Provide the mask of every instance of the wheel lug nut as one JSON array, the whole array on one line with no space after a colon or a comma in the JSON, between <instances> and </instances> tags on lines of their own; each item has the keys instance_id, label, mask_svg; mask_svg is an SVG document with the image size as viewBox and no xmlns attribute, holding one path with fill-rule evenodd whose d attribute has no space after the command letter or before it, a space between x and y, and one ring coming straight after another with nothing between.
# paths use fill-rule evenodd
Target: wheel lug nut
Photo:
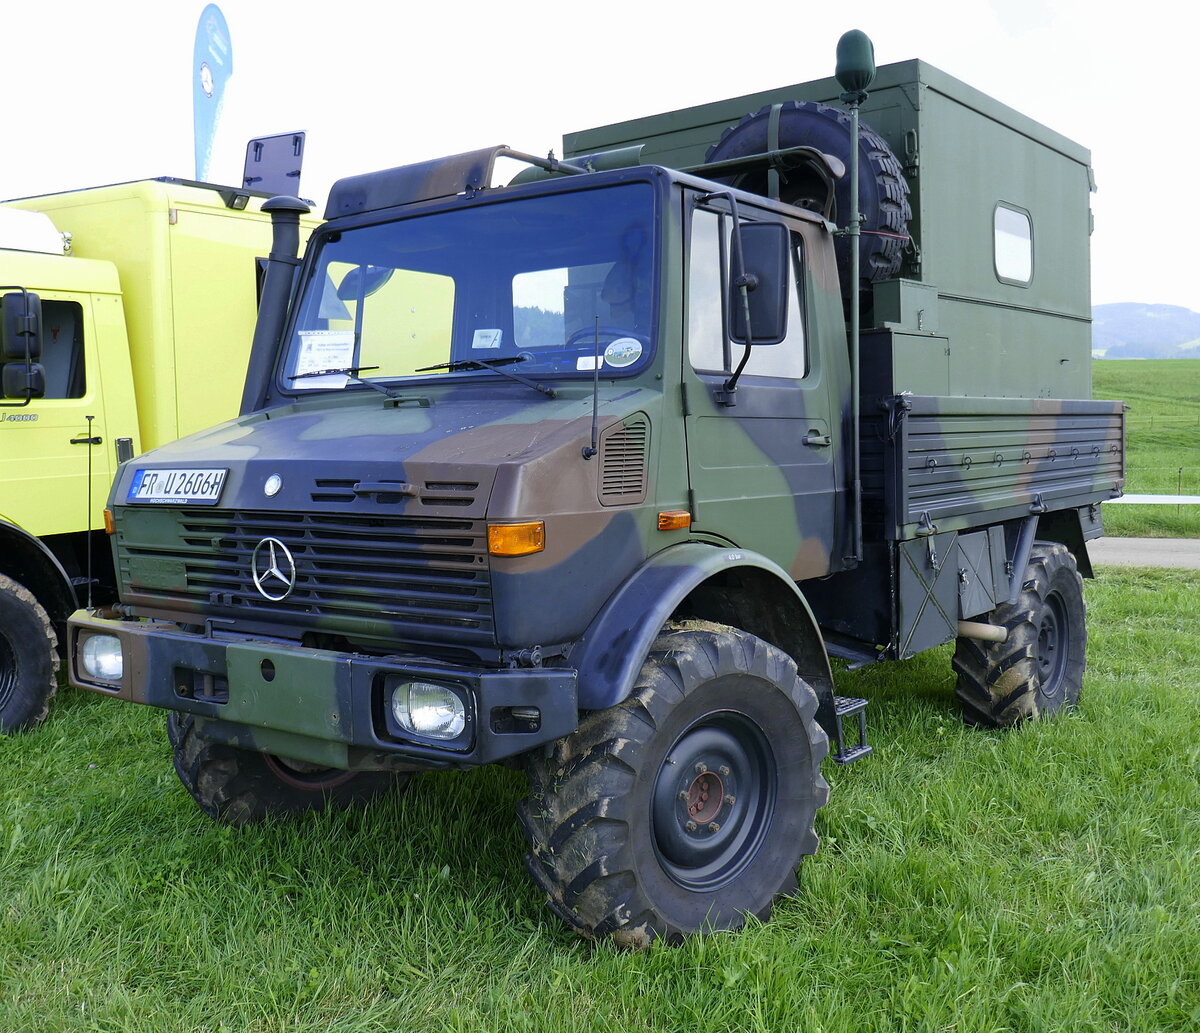
<instances>
[{"instance_id":1,"label":"wheel lug nut","mask_svg":"<svg viewBox=\"0 0 1200 1033\"><path fill-rule=\"evenodd\" d=\"M707 765L703 762L698 762L695 766L694 770L695 770L697 774L702 774L707 773L708 769Z\"/></svg>"},{"instance_id":2,"label":"wheel lug nut","mask_svg":"<svg viewBox=\"0 0 1200 1033\"><path fill-rule=\"evenodd\" d=\"M687 822L685 827L687 832L693 832L697 831L697 823L693 821Z\"/></svg>"},{"instance_id":3,"label":"wheel lug nut","mask_svg":"<svg viewBox=\"0 0 1200 1033\"><path fill-rule=\"evenodd\" d=\"M708 801L709 795L706 791L701 794L701 802Z\"/></svg>"},{"instance_id":4,"label":"wheel lug nut","mask_svg":"<svg viewBox=\"0 0 1200 1033\"><path fill-rule=\"evenodd\" d=\"M734 795L728 795L724 797L724 802L728 805L733 805L736 799Z\"/></svg>"},{"instance_id":5,"label":"wheel lug nut","mask_svg":"<svg viewBox=\"0 0 1200 1033\"><path fill-rule=\"evenodd\" d=\"M719 772L721 776L726 777L730 775L731 769L727 765L723 765L719 768Z\"/></svg>"},{"instance_id":6,"label":"wheel lug nut","mask_svg":"<svg viewBox=\"0 0 1200 1033\"><path fill-rule=\"evenodd\" d=\"M687 791L680 791L678 795L678 799L682 801L686 801L688 799L688 795Z\"/></svg>"},{"instance_id":7,"label":"wheel lug nut","mask_svg":"<svg viewBox=\"0 0 1200 1033\"><path fill-rule=\"evenodd\" d=\"M711 822L708 827L709 831L714 833L720 831L720 825L716 822Z\"/></svg>"}]
</instances>

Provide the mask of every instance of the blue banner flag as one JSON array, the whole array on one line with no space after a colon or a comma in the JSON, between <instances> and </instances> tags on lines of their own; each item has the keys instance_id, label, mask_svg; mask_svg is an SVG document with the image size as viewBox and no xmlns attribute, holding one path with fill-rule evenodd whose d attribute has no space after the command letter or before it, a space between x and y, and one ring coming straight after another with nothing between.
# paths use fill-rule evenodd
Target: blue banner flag
<instances>
[{"instance_id":1,"label":"blue banner flag","mask_svg":"<svg viewBox=\"0 0 1200 1033\"><path fill-rule=\"evenodd\" d=\"M194 51L193 83L196 180L203 182L208 180L214 138L226 84L233 71L233 57L230 36L224 17L217 4L208 4L202 12L197 27Z\"/></svg>"}]
</instances>

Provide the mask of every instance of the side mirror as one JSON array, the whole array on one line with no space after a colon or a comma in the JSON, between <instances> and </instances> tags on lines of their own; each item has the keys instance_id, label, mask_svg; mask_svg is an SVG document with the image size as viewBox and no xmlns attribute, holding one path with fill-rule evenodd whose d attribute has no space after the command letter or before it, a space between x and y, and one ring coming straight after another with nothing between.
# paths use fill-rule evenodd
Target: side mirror
<instances>
[{"instance_id":1,"label":"side mirror","mask_svg":"<svg viewBox=\"0 0 1200 1033\"><path fill-rule=\"evenodd\" d=\"M740 223L740 246L748 291L750 318L750 338L747 342L744 307L742 301L736 258L731 265L728 297L731 341L739 344L768 345L781 343L787 335L788 298L790 275L790 233L782 223L764 222L760 223Z\"/></svg>"},{"instance_id":2,"label":"side mirror","mask_svg":"<svg viewBox=\"0 0 1200 1033\"><path fill-rule=\"evenodd\" d=\"M0 346L3 361L29 363L41 357L42 347L42 319L41 302L38 295L25 291L4 294L2 301L2 317L0 321Z\"/></svg>"},{"instance_id":3,"label":"side mirror","mask_svg":"<svg viewBox=\"0 0 1200 1033\"><path fill-rule=\"evenodd\" d=\"M2 387L4 396L10 398L18 398L26 400L45 397L45 376L44 367L38 363L10 362L2 366Z\"/></svg>"}]
</instances>

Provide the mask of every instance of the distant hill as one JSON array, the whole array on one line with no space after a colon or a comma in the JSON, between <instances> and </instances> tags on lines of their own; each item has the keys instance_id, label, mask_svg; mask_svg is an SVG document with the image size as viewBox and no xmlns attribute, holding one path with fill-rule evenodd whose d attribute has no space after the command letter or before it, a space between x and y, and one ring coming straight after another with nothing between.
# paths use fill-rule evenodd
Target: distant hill
<instances>
[{"instance_id":1,"label":"distant hill","mask_svg":"<svg viewBox=\"0 0 1200 1033\"><path fill-rule=\"evenodd\" d=\"M1092 340L1094 357L1109 358L1200 358L1200 314L1180 306L1133 303L1116 303L1094 306L1093 311Z\"/></svg>"}]
</instances>

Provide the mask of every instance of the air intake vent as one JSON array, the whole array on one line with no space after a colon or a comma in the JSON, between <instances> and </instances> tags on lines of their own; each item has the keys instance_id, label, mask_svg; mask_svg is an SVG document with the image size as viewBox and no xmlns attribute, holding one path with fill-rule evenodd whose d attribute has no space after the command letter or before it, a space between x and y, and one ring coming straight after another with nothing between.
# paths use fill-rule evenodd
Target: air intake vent
<instances>
[{"instance_id":1,"label":"air intake vent","mask_svg":"<svg viewBox=\"0 0 1200 1033\"><path fill-rule=\"evenodd\" d=\"M328 502L353 503L356 497L353 490L356 479L339 479L317 478L315 482L315 490L311 493L311 497L314 502Z\"/></svg>"},{"instance_id":2,"label":"air intake vent","mask_svg":"<svg viewBox=\"0 0 1200 1033\"><path fill-rule=\"evenodd\" d=\"M475 501L475 493L479 486L478 482L450 482L426 481L421 499L422 504L426 506L472 506Z\"/></svg>"},{"instance_id":3,"label":"air intake vent","mask_svg":"<svg viewBox=\"0 0 1200 1033\"><path fill-rule=\"evenodd\" d=\"M650 428L648 418L640 413L625 420L623 424L610 428L600 436L600 483L599 498L602 504L608 506L640 503L645 500L647 491L647 459Z\"/></svg>"}]
</instances>

